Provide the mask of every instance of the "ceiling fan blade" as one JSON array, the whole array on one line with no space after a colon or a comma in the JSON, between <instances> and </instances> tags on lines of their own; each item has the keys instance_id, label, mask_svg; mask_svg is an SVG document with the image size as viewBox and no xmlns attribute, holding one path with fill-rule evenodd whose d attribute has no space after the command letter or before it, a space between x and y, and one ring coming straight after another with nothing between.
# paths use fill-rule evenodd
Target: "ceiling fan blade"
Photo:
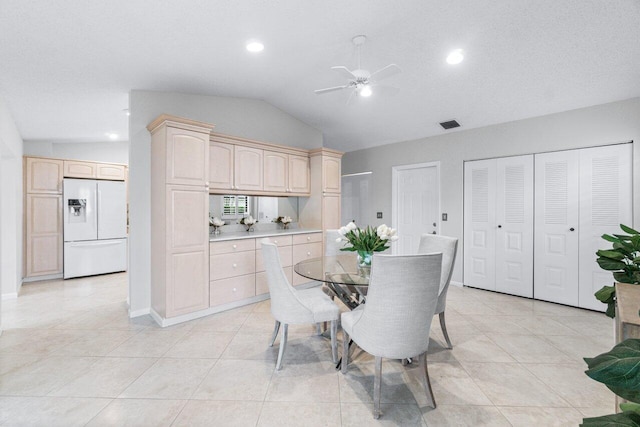
<instances>
[{"instance_id":1,"label":"ceiling fan blade","mask_svg":"<svg viewBox=\"0 0 640 427\"><path fill-rule=\"evenodd\" d=\"M349 87L349 85L342 85L344 86L339 86L321 89L315 90L314 92L319 95L322 94L340 90L345 89Z\"/></svg>"},{"instance_id":2,"label":"ceiling fan blade","mask_svg":"<svg viewBox=\"0 0 640 427\"><path fill-rule=\"evenodd\" d=\"M358 79L357 78L347 67L343 66L334 66L330 69L337 71L341 74L346 78L350 80Z\"/></svg>"},{"instance_id":3,"label":"ceiling fan blade","mask_svg":"<svg viewBox=\"0 0 640 427\"><path fill-rule=\"evenodd\" d=\"M385 79L401 72L402 72L401 68L394 64L390 64L378 70L371 74L370 79L378 81Z\"/></svg>"},{"instance_id":4,"label":"ceiling fan blade","mask_svg":"<svg viewBox=\"0 0 640 427\"><path fill-rule=\"evenodd\" d=\"M355 88L350 94L347 100L346 105L348 106L352 104L356 94L357 90Z\"/></svg>"}]
</instances>

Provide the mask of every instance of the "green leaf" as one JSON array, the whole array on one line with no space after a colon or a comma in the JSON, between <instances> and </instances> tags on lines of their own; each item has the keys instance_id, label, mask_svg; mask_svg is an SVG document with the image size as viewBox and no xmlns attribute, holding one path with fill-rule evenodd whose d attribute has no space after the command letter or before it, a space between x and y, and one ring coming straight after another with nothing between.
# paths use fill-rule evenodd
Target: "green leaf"
<instances>
[{"instance_id":1,"label":"green leaf","mask_svg":"<svg viewBox=\"0 0 640 427\"><path fill-rule=\"evenodd\" d=\"M640 427L640 414L633 412L623 412L621 413L608 415L597 417L583 419L583 422L579 425L582 427Z\"/></svg>"},{"instance_id":2,"label":"green leaf","mask_svg":"<svg viewBox=\"0 0 640 427\"><path fill-rule=\"evenodd\" d=\"M621 241L620 239L611 235L605 234L604 234L601 236L604 240L615 243L620 243Z\"/></svg>"},{"instance_id":3,"label":"green leaf","mask_svg":"<svg viewBox=\"0 0 640 427\"><path fill-rule=\"evenodd\" d=\"M606 385L611 388L630 390L639 390L634 393L640 393L640 339L628 339L613 347L610 351L599 355L587 362L589 368L585 373L591 378Z\"/></svg>"},{"instance_id":4,"label":"green leaf","mask_svg":"<svg viewBox=\"0 0 640 427\"><path fill-rule=\"evenodd\" d=\"M616 311L615 308L615 301L613 301L606 303L608 304L607 308L605 312L605 315L610 318L615 318Z\"/></svg>"},{"instance_id":5,"label":"green leaf","mask_svg":"<svg viewBox=\"0 0 640 427\"><path fill-rule=\"evenodd\" d=\"M626 264L624 262L620 261L613 260L606 258L599 258L596 260L599 266L603 269L609 271L621 270L625 268Z\"/></svg>"},{"instance_id":6,"label":"green leaf","mask_svg":"<svg viewBox=\"0 0 640 427\"><path fill-rule=\"evenodd\" d=\"M628 226L621 224L620 223L620 228L625 232L629 234L633 234L637 235L640 234L640 232L637 231Z\"/></svg>"},{"instance_id":7,"label":"green leaf","mask_svg":"<svg viewBox=\"0 0 640 427\"><path fill-rule=\"evenodd\" d=\"M622 412L630 411L633 412L640 413L640 404L636 403L621 403L619 406Z\"/></svg>"},{"instance_id":8,"label":"green leaf","mask_svg":"<svg viewBox=\"0 0 640 427\"><path fill-rule=\"evenodd\" d=\"M611 286L604 286L594 294L596 298L600 301L604 303L607 303L614 300L615 296L615 287Z\"/></svg>"},{"instance_id":9,"label":"green leaf","mask_svg":"<svg viewBox=\"0 0 640 427\"><path fill-rule=\"evenodd\" d=\"M613 274L614 280L618 282L625 283L633 282L633 279L625 271L621 271L619 272L614 272Z\"/></svg>"},{"instance_id":10,"label":"green leaf","mask_svg":"<svg viewBox=\"0 0 640 427\"><path fill-rule=\"evenodd\" d=\"M615 250L599 250L595 253L600 257L604 257L610 259L617 260L621 260L625 258L625 254L617 251Z\"/></svg>"},{"instance_id":11,"label":"green leaf","mask_svg":"<svg viewBox=\"0 0 640 427\"><path fill-rule=\"evenodd\" d=\"M619 387L607 386L611 391L622 398L636 403L640 403L640 390L636 389L630 389Z\"/></svg>"}]
</instances>

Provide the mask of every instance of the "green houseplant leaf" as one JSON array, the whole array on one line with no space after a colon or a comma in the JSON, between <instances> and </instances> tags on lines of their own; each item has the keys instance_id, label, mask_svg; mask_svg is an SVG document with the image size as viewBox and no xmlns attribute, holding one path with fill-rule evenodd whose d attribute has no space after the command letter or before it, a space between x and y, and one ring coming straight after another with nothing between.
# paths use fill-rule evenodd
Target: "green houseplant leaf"
<instances>
[{"instance_id":1,"label":"green houseplant leaf","mask_svg":"<svg viewBox=\"0 0 640 427\"><path fill-rule=\"evenodd\" d=\"M591 378L604 384L617 394L635 402L640 403L640 339L628 339L613 347L610 351L599 355L594 358L584 358L589 368L585 373Z\"/></svg>"},{"instance_id":2,"label":"green houseplant leaf","mask_svg":"<svg viewBox=\"0 0 640 427\"><path fill-rule=\"evenodd\" d=\"M590 418L585 418L580 425L582 427L640 427L640 414L629 411L630 412L625 412L598 417Z\"/></svg>"},{"instance_id":3,"label":"green houseplant leaf","mask_svg":"<svg viewBox=\"0 0 640 427\"><path fill-rule=\"evenodd\" d=\"M628 411L635 412L640 414L640 404L636 403L621 403L619 406L621 410L621 411L625 412Z\"/></svg>"}]
</instances>

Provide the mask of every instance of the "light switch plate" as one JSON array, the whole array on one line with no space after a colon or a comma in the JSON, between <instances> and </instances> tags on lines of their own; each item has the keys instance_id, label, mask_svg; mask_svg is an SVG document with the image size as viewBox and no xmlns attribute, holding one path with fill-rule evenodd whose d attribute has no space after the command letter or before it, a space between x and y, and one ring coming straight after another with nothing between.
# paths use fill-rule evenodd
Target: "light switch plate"
<instances>
[{"instance_id":1,"label":"light switch plate","mask_svg":"<svg viewBox=\"0 0 640 427\"><path fill-rule=\"evenodd\" d=\"M446 213L442 213L442 221L447 221L448 219L448 214Z\"/></svg>"},{"instance_id":2,"label":"light switch plate","mask_svg":"<svg viewBox=\"0 0 640 427\"><path fill-rule=\"evenodd\" d=\"M383 213L381 212L377 212L377 217L378 219L382 219L383 217Z\"/></svg>"}]
</instances>

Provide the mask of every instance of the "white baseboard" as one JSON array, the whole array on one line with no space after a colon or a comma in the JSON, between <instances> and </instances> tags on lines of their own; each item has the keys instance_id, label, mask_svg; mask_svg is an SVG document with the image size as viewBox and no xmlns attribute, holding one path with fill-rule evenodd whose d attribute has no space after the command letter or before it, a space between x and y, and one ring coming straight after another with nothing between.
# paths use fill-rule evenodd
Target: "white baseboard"
<instances>
[{"instance_id":1,"label":"white baseboard","mask_svg":"<svg viewBox=\"0 0 640 427\"><path fill-rule=\"evenodd\" d=\"M63 279L63 275L61 274L54 274L56 275L51 275L32 277L24 278L22 279L22 283L27 283L41 281L50 280Z\"/></svg>"},{"instance_id":2,"label":"white baseboard","mask_svg":"<svg viewBox=\"0 0 640 427\"><path fill-rule=\"evenodd\" d=\"M2 300L8 300L17 299L18 295L18 293L16 292L12 293L10 293L2 294Z\"/></svg>"},{"instance_id":3,"label":"white baseboard","mask_svg":"<svg viewBox=\"0 0 640 427\"><path fill-rule=\"evenodd\" d=\"M450 284L458 287L462 287L465 285L461 282L455 281L450 281Z\"/></svg>"},{"instance_id":4,"label":"white baseboard","mask_svg":"<svg viewBox=\"0 0 640 427\"><path fill-rule=\"evenodd\" d=\"M133 311L129 310L129 318L134 318L150 314L150 308L143 308L145 309L141 309Z\"/></svg>"}]
</instances>

